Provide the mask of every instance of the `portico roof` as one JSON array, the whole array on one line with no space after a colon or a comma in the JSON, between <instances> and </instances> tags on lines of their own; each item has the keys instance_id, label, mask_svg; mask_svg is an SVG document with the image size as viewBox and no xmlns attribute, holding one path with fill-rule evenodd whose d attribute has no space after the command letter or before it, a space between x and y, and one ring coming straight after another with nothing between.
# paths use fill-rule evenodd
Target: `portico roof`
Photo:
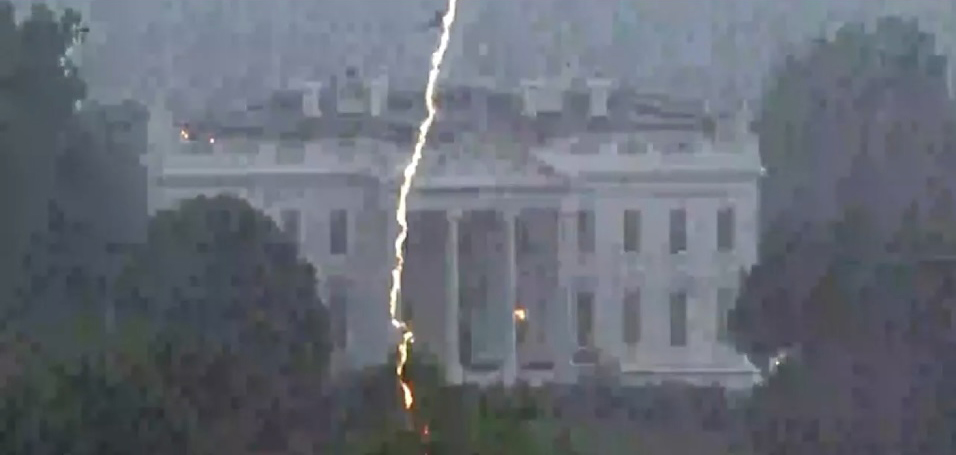
<instances>
[{"instance_id":1,"label":"portico roof","mask_svg":"<svg viewBox=\"0 0 956 455\"><path fill-rule=\"evenodd\" d=\"M455 189L474 189L507 187L540 188L565 186L569 181L566 175L559 173L552 167L521 148L517 144L494 141L479 141L475 140L425 151L416 176L415 188L426 190ZM390 177L396 182L400 182L412 151L407 155L390 163L392 173Z\"/></svg>"}]
</instances>

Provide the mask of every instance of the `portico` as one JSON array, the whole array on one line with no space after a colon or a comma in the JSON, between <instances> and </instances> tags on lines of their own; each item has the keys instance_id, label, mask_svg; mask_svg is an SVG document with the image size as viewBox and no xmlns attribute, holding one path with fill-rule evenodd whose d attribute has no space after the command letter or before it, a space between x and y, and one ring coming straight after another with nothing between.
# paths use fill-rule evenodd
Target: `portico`
<instances>
[{"instance_id":1,"label":"portico","mask_svg":"<svg viewBox=\"0 0 956 455\"><path fill-rule=\"evenodd\" d=\"M544 374L554 376L554 366L569 363L571 352L555 348L557 341L570 338L570 311L564 285L556 287L545 280L523 280L519 260L530 266L529 255L539 255L548 269L541 274L556 277L561 275L558 253L563 243L557 235L542 239L538 251L528 251L528 239L521 239L524 224L531 222L551 224L549 231L557 232L561 203L567 193L567 188L553 185L536 187L452 189L433 185L418 189L409 200L409 240L406 247L406 273L403 284L403 306L419 341L441 361L449 383L503 383L509 386L521 377L522 352L519 347L516 323L529 324L547 335L531 348L532 362L551 365ZM516 310L520 308L528 320L516 321ZM533 299L536 305L524 302L523 298ZM428 290L443 289L440 294Z\"/></svg>"}]
</instances>

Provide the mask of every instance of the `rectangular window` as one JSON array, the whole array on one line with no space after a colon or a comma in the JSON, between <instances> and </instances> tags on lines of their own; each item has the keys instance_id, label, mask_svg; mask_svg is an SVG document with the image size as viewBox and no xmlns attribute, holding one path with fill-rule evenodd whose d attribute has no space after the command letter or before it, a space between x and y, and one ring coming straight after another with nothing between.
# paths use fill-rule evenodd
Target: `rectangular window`
<instances>
[{"instance_id":1,"label":"rectangular window","mask_svg":"<svg viewBox=\"0 0 956 455\"><path fill-rule=\"evenodd\" d=\"M670 300L670 345L678 347L687 345L687 293L683 291L672 293Z\"/></svg>"},{"instance_id":2,"label":"rectangular window","mask_svg":"<svg viewBox=\"0 0 956 455\"><path fill-rule=\"evenodd\" d=\"M593 253L595 249L594 214L592 211L582 211L578 211L577 224L578 248L580 253Z\"/></svg>"},{"instance_id":3,"label":"rectangular window","mask_svg":"<svg viewBox=\"0 0 956 455\"><path fill-rule=\"evenodd\" d=\"M641 247L641 213L637 210L625 210L624 213L623 227L624 233L624 248L625 252L639 252Z\"/></svg>"},{"instance_id":4,"label":"rectangular window","mask_svg":"<svg viewBox=\"0 0 956 455\"><path fill-rule=\"evenodd\" d=\"M284 140L278 143L276 159L277 164L300 164L304 162L305 154L305 145L302 141Z\"/></svg>"},{"instance_id":5,"label":"rectangular window","mask_svg":"<svg viewBox=\"0 0 956 455\"><path fill-rule=\"evenodd\" d=\"M294 209L283 209L280 213L280 218L281 228L286 234L297 246L302 242L301 232L301 211Z\"/></svg>"},{"instance_id":6,"label":"rectangular window","mask_svg":"<svg viewBox=\"0 0 956 455\"><path fill-rule=\"evenodd\" d=\"M736 224L734 208L730 207L719 209L717 217L717 243L718 251L732 251L735 247L735 232Z\"/></svg>"},{"instance_id":7,"label":"rectangular window","mask_svg":"<svg viewBox=\"0 0 956 455\"><path fill-rule=\"evenodd\" d=\"M635 345L640 341L641 335L641 293L639 289L631 289L626 292L623 303L623 313L622 317L623 329L623 340L626 345Z\"/></svg>"},{"instance_id":8,"label":"rectangular window","mask_svg":"<svg viewBox=\"0 0 956 455\"><path fill-rule=\"evenodd\" d=\"M637 139L629 139L620 144L618 149L619 153L628 154L643 154L647 153L648 149L647 144Z\"/></svg>"},{"instance_id":9,"label":"rectangular window","mask_svg":"<svg viewBox=\"0 0 956 455\"><path fill-rule=\"evenodd\" d=\"M331 212L330 217L330 254L335 255L344 255L348 253L348 211L343 209L336 209Z\"/></svg>"},{"instance_id":10,"label":"rectangular window","mask_svg":"<svg viewBox=\"0 0 956 455\"><path fill-rule=\"evenodd\" d=\"M587 291L579 291L576 296L576 322L577 328L576 332L577 338L578 347L593 347L594 297L594 293Z\"/></svg>"},{"instance_id":11,"label":"rectangular window","mask_svg":"<svg viewBox=\"0 0 956 455\"><path fill-rule=\"evenodd\" d=\"M395 112L403 112L411 110L414 106L416 101L413 97L405 95L395 94L389 94L387 104L388 102L388 110Z\"/></svg>"},{"instance_id":12,"label":"rectangular window","mask_svg":"<svg viewBox=\"0 0 956 455\"><path fill-rule=\"evenodd\" d=\"M734 308L736 296L733 288L722 288L718 290L717 299L717 305L718 325L717 329L718 341L725 342L730 342L729 321L730 312Z\"/></svg>"},{"instance_id":13,"label":"rectangular window","mask_svg":"<svg viewBox=\"0 0 956 455\"><path fill-rule=\"evenodd\" d=\"M347 347L348 341L348 289L345 283L340 280L334 279L330 281L329 298L329 305L332 341L334 349L343 349Z\"/></svg>"},{"instance_id":14,"label":"rectangular window","mask_svg":"<svg viewBox=\"0 0 956 455\"><path fill-rule=\"evenodd\" d=\"M671 254L677 254L686 251L687 247L687 214L685 209L671 209L669 219L669 241Z\"/></svg>"}]
</instances>

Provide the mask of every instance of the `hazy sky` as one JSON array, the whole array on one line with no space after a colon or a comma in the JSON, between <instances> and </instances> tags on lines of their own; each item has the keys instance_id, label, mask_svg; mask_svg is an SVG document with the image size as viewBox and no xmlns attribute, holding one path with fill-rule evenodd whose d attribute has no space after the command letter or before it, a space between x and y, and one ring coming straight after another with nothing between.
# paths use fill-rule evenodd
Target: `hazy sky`
<instances>
[{"instance_id":1,"label":"hazy sky","mask_svg":"<svg viewBox=\"0 0 956 455\"><path fill-rule=\"evenodd\" d=\"M716 99L758 96L766 71L784 47L805 41L832 23L899 13L918 16L926 29L937 34L941 47L956 43L952 31L955 1L943 0L459 0L460 17L448 58L448 76L466 82L481 74L493 77L506 86L514 86L519 78L553 75L565 68L577 68L582 75L599 73L657 92L677 92ZM97 95L131 94L139 98L181 92L180 96L200 100L218 89L247 94L297 79L326 79L351 64L368 73L388 73L396 85L416 85L423 82L436 33L422 30L421 25L445 5L445 0L58 0L50 3L76 5L92 19L91 43L85 57L86 74Z\"/></svg>"}]
</instances>

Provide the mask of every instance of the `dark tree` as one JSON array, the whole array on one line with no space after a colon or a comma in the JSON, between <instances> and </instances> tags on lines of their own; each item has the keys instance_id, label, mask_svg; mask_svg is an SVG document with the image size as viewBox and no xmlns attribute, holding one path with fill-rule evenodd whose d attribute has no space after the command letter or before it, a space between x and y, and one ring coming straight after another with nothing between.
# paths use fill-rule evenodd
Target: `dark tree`
<instances>
[{"instance_id":1,"label":"dark tree","mask_svg":"<svg viewBox=\"0 0 956 455\"><path fill-rule=\"evenodd\" d=\"M310 370L318 379L324 373L329 353L329 332L326 308L317 296L316 272L310 264L300 256L296 244L283 233L268 216L256 210L243 200L227 196L201 197L185 201L176 209L159 213L150 221L146 245L134 255L118 286L121 297L117 317L144 316L168 328L181 331L200 345L231 349L261 363L262 368L278 372L290 367Z\"/></svg>"},{"instance_id":2,"label":"dark tree","mask_svg":"<svg viewBox=\"0 0 956 455\"><path fill-rule=\"evenodd\" d=\"M82 37L80 16L70 9L59 15L42 5L35 5L24 19L17 23L12 2L0 0L0 119L0 208L5 214L0 225L0 306L5 313L22 311L31 286L43 286L43 283L30 283L30 266L23 261L36 249L37 242L42 242L51 220L48 211L54 198L58 159L67 142L76 104L85 94L85 87L76 68L67 57L67 51Z\"/></svg>"},{"instance_id":3,"label":"dark tree","mask_svg":"<svg viewBox=\"0 0 956 455\"><path fill-rule=\"evenodd\" d=\"M927 257L951 250L940 234L955 227L951 212L956 153L953 140L953 104L947 93L943 58L935 53L932 36L922 33L915 23L888 17L873 30L848 24L831 39L820 39L781 66L765 98L761 118L757 124L767 176L762 189L764 228L759 263L745 278L732 325L739 348L759 360L786 349L790 354L780 368L756 391L751 410L754 449L760 453L784 454L873 453L919 453L926 444L943 454L951 450L943 433L928 434L914 429L922 427L942 428L945 408L932 398L952 389L941 372L949 367L940 340L952 340L952 327L930 323L953 306L920 290L928 271L921 265Z\"/></svg>"},{"instance_id":4,"label":"dark tree","mask_svg":"<svg viewBox=\"0 0 956 455\"><path fill-rule=\"evenodd\" d=\"M533 426L538 417L537 410L539 403L530 392L524 389L511 390L499 387L484 389L467 386L450 386L444 383L437 363L427 357L412 355L406 376L413 386L416 400L410 417L403 408L394 363L367 371L359 376L350 378L335 388L337 408L342 409L335 434L343 435L345 440L337 441L334 452L359 455L383 454L394 455L411 455L423 453L458 453L484 455L495 455L551 453L544 449L543 433L536 432Z\"/></svg>"},{"instance_id":5,"label":"dark tree","mask_svg":"<svg viewBox=\"0 0 956 455\"><path fill-rule=\"evenodd\" d=\"M804 330L816 314L804 309L808 294L838 255L879 254L888 248L908 208L914 203L923 204L950 188L945 176L956 168L951 129L954 119L944 76L938 70L942 57L934 54L932 38L911 23L887 17L873 30L848 24L830 40L815 40L803 53L790 56L776 71L765 97L756 129L759 134L761 157L768 172L761 189L762 236L759 263L745 283L736 332L741 349L759 358L817 335ZM845 257L843 262L862 259Z\"/></svg>"},{"instance_id":6,"label":"dark tree","mask_svg":"<svg viewBox=\"0 0 956 455\"><path fill-rule=\"evenodd\" d=\"M152 384L135 381L117 374L103 358L95 359L88 357L82 360L48 365L20 377L3 389L0 399L0 446L3 453L13 455L51 455L67 453L79 455L123 455L133 453L163 455L200 454L192 449L195 427L187 414L177 411L162 391L148 387Z\"/></svg>"}]
</instances>

